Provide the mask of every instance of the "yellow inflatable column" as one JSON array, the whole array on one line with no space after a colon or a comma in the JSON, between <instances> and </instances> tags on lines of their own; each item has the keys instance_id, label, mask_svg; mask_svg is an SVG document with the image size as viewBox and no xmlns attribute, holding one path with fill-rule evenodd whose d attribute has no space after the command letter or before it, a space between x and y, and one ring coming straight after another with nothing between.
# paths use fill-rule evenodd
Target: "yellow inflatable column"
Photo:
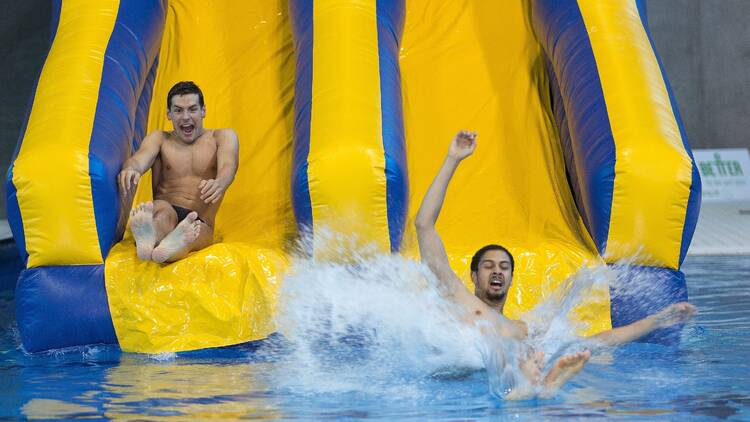
<instances>
[{"instance_id":1,"label":"yellow inflatable column","mask_svg":"<svg viewBox=\"0 0 750 422\"><path fill-rule=\"evenodd\" d=\"M667 86L635 1L578 0L580 11L586 26L599 73L615 146L615 177L612 195L611 213L605 254L608 262L636 259L634 263L678 269L681 261L681 250L692 180L692 160L684 144L676 113L671 104Z\"/></svg>"},{"instance_id":2,"label":"yellow inflatable column","mask_svg":"<svg viewBox=\"0 0 750 422\"><path fill-rule=\"evenodd\" d=\"M347 240L346 246L335 248L328 257L334 257L347 250L362 250L373 244L378 251L399 250L406 203L406 183L400 91L398 80L397 48L403 9L398 1L385 6L374 0L317 0L312 2L294 1L290 6L294 21L297 61L297 120L294 165L295 212L299 226L314 230L314 251L321 252L342 236ZM383 26L393 29L384 32Z\"/></svg>"}]
</instances>

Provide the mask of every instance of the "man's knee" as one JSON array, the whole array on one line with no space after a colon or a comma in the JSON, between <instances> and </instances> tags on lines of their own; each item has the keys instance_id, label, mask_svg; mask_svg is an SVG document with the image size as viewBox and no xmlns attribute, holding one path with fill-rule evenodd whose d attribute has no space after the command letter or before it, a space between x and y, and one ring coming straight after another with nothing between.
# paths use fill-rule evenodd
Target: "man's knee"
<instances>
[{"instance_id":1,"label":"man's knee","mask_svg":"<svg viewBox=\"0 0 750 422\"><path fill-rule=\"evenodd\" d=\"M154 206L153 219L155 224L161 224L169 226L176 226L178 222L177 221L177 216L176 212L172 206L168 202L160 200L154 200Z\"/></svg>"}]
</instances>

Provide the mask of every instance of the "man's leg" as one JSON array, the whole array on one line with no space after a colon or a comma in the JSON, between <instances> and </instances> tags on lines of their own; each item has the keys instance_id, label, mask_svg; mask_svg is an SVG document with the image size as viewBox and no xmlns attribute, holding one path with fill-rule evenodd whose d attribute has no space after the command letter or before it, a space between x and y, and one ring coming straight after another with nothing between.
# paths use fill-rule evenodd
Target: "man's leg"
<instances>
[{"instance_id":1,"label":"man's leg","mask_svg":"<svg viewBox=\"0 0 750 422\"><path fill-rule=\"evenodd\" d=\"M150 260L155 245L157 240L156 235L153 216L154 212L154 202L146 202L140 204L131 210L129 223L132 234L136 243L138 257L143 260Z\"/></svg>"},{"instance_id":2,"label":"man's leg","mask_svg":"<svg viewBox=\"0 0 750 422\"><path fill-rule=\"evenodd\" d=\"M162 200L153 200L153 223L155 231L155 240L157 244L171 232L174 230L178 223L176 211L169 202Z\"/></svg>"},{"instance_id":3,"label":"man's leg","mask_svg":"<svg viewBox=\"0 0 750 422\"><path fill-rule=\"evenodd\" d=\"M193 211L177 224L175 228L164 237L154 249L152 255L152 260L158 263L169 262L173 262L186 256L190 251L198 249L209 244L214 232L205 228L209 227L197 219L197 213ZM203 230L204 235L200 236Z\"/></svg>"}]
</instances>

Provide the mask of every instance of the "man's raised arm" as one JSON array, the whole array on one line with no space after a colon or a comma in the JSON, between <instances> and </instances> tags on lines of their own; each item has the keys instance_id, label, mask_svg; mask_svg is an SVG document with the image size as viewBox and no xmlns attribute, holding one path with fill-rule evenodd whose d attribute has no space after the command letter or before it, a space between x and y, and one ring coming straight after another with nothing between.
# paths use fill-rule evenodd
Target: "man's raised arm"
<instances>
[{"instance_id":1,"label":"man's raised arm","mask_svg":"<svg viewBox=\"0 0 750 422\"><path fill-rule=\"evenodd\" d=\"M450 145L449 151L443 164L424 197L415 221L418 241L422 261L427 264L449 294L454 294L460 292L466 293L466 290L450 267L445 249L442 241L436 230L435 225L444 201L448 185L459 163L465 158L472 154L476 147L476 133L461 131L455 136Z\"/></svg>"},{"instance_id":2,"label":"man's raised arm","mask_svg":"<svg viewBox=\"0 0 750 422\"><path fill-rule=\"evenodd\" d=\"M121 171L118 175L118 184L122 197L128 197L133 193L142 175L151 168L160 151L163 140L163 135L162 131L155 131L144 138L138 150L129 158L123 163Z\"/></svg>"}]
</instances>

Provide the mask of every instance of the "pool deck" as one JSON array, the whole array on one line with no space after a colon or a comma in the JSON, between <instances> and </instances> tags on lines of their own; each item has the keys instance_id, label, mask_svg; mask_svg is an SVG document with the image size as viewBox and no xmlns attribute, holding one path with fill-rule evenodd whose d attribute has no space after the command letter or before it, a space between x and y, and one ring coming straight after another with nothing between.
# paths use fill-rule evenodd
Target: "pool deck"
<instances>
[{"instance_id":1,"label":"pool deck","mask_svg":"<svg viewBox=\"0 0 750 422\"><path fill-rule=\"evenodd\" d=\"M693 255L750 255L750 200L741 202L720 202L708 203L704 202L701 206L700 215L688 254Z\"/></svg>"}]
</instances>

